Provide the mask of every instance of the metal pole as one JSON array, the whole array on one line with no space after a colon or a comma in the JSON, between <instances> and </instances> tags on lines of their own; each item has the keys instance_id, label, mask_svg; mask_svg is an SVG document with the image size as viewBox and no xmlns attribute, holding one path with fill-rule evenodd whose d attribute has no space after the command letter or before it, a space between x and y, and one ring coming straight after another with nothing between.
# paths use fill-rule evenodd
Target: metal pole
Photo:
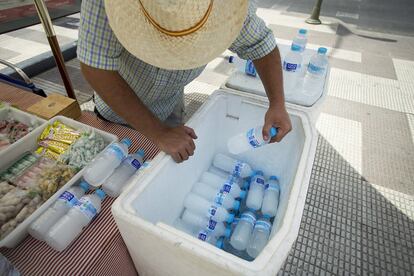
<instances>
[{"instance_id":1,"label":"metal pole","mask_svg":"<svg viewBox=\"0 0 414 276\"><path fill-rule=\"evenodd\" d=\"M311 15L305 22L309 24L321 24L321 22L319 18L322 2L322 0L317 0L313 8L312 14Z\"/></svg>"},{"instance_id":2,"label":"metal pole","mask_svg":"<svg viewBox=\"0 0 414 276\"><path fill-rule=\"evenodd\" d=\"M59 46L47 8L43 0L34 0L34 2L37 12L46 34L53 54L59 71L65 87L68 97L76 100L76 98L73 87L66 69L63 56Z\"/></svg>"}]
</instances>

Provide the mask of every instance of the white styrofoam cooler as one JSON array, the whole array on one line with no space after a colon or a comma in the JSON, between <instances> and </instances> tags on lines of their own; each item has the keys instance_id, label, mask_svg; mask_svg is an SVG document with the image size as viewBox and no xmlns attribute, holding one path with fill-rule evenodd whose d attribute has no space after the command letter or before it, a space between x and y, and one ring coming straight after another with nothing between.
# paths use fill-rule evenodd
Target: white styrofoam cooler
<instances>
[{"instance_id":1,"label":"white styrofoam cooler","mask_svg":"<svg viewBox=\"0 0 414 276\"><path fill-rule=\"evenodd\" d=\"M262 169L266 175L275 174L280 176L281 188L280 204L269 242L260 255L252 262L244 260L197 239L171 226L180 215L183 209L183 200L201 174L209 168L216 153L227 153L226 142L228 138L249 128L263 123L263 119L268 107L268 101L263 97L255 95L231 91L219 90L214 93L193 116L187 124L194 129L197 135L195 155L182 164L176 164L170 157L163 153L158 154L149 167L133 177L125 190L112 206L112 212L139 274L148 275L275 275L283 263L298 234L316 148L317 135L308 113L298 106L287 104L288 111L291 117L293 129L280 143L274 143L240 155L238 158L248 162L255 169Z\"/></svg>"},{"instance_id":2,"label":"white styrofoam cooler","mask_svg":"<svg viewBox=\"0 0 414 276\"><path fill-rule=\"evenodd\" d=\"M17 160L27 152L33 152L38 146L38 138L46 126L58 120L66 125L78 130L93 130L104 138L105 143L108 144L118 140L117 136L92 127L63 116L56 116L43 124L18 141L7 148L3 151L0 160L0 171L9 167ZM27 230L30 224L50 206L59 196L63 192L73 185L79 183L85 169L82 169L63 186L34 212L21 223L10 233L7 236L0 240L0 247L5 247L12 248L18 245L27 235Z\"/></svg>"},{"instance_id":3,"label":"white styrofoam cooler","mask_svg":"<svg viewBox=\"0 0 414 276\"><path fill-rule=\"evenodd\" d=\"M321 106L326 97L329 83L330 67L328 66L323 90L321 95L317 95L313 98L306 98L305 101L300 93L285 93L285 101L302 107L304 111L308 112L311 117L312 122L315 124L320 113ZM238 71L234 71L222 86L223 89L235 90L237 91L254 94L266 97L266 93L260 78L246 75L244 72ZM304 75L306 71L306 64L308 64L310 59L317 51L312 49L306 49L303 53L302 74ZM286 55L290 49L290 45L279 44L278 46L282 60Z\"/></svg>"}]
</instances>

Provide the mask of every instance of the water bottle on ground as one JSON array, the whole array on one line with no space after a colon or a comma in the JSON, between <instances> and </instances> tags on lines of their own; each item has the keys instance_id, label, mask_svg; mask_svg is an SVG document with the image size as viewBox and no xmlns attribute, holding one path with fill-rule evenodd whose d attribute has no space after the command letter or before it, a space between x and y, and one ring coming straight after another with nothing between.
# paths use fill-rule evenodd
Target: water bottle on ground
<instances>
[{"instance_id":1,"label":"water bottle on ground","mask_svg":"<svg viewBox=\"0 0 414 276\"><path fill-rule=\"evenodd\" d=\"M280 190L280 185L277 177L275 176L270 176L268 181L265 186L265 190L262 204L262 208L261 211L264 216L273 217L276 215L278 207L279 202Z\"/></svg>"},{"instance_id":2,"label":"water bottle on ground","mask_svg":"<svg viewBox=\"0 0 414 276\"><path fill-rule=\"evenodd\" d=\"M231 223L234 218L234 214L229 213L224 207L220 206L209 201L198 195L193 193L189 193L186 197L184 201L184 207L194 213L214 219L215 221L222 222L227 221L225 222Z\"/></svg>"},{"instance_id":3,"label":"water bottle on ground","mask_svg":"<svg viewBox=\"0 0 414 276\"><path fill-rule=\"evenodd\" d=\"M44 240L45 236L51 227L68 212L69 209L75 205L78 201L88 190L89 186L86 182L82 181L79 185L72 186L67 190L63 192L51 207L50 207L33 222L30 226L28 231L31 236L39 240Z\"/></svg>"},{"instance_id":4,"label":"water bottle on ground","mask_svg":"<svg viewBox=\"0 0 414 276\"><path fill-rule=\"evenodd\" d=\"M214 166L218 168L228 172L234 176L244 178L250 176L253 172L250 166L246 163L232 158L223 154L219 153L215 157L213 162Z\"/></svg>"},{"instance_id":5,"label":"water bottle on ground","mask_svg":"<svg viewBox=\"0 0 414 276\"><path fill-rule=\"evenodd\" d=\"M229 173L220 169L219 169L214 166L210 166L209 170L207 171L210 172L223 178L227 179L229 175Z\"/></svg>"},{"instance_id":6,"label":"water bottle on ground","mask_svg":"<svg viewBox=\"0 0 414 276\"><path fill-rule=\"evenodd\" d=\"M114 197L118 197L123 187L130 178L143 164L144 150L140 149L135 154L131 154L121 162L121 163L103 184L102 188L109 196Z\"/></svg>"},{"instance_id":7,"label":"water bottle on ground","mask_svg":"<svg viewBox=\"0 0 414 276\"><path fill-rule=\"evenodd\" d=\"M308 63L306 74L304 79L303 88L303 93L310 97L320 96L322 94L325 81L325 75L327 70L328 64L328 59L326 55L328 49L321 47L315 55L311 57L309 64Z\"/></svg>"},{"instance_id":8,"label":"water bottle on ground","mask_svg":"<svg viewBox=\"0 0 414 276\"><path fill-rule=\"evenodd\" d=\"M104 190L98 189L92 194L84 196L70 209L68 213L59 220L49 231L46 235L46 243L57 251L63 251L71 242L75 240L82 231L101 210L101 203L105 196Z\"/></svg>"},{"instance_id":9,"label":"water bottle on ground","mask_svg":"<svg viewBox=\"0 0 414 276\"><path fill-rule=\"evenodd\" d=\"M302 56L300 53L300 47L297 45L292 45L290 50L286 56L283 62L283 78L284 90L285 94L294 94L295 90L299 87L301 72Z\"/></svg>"},{"instance_id":10,"label":"water bottle on ground","mask_svg":"<svg viewBox=\"0 0 414 276\"><path fill-rule=\"evenodd\" d=\"M277 129L274 127L271 128L269 133L271 137L266 140L263 139L262 130L264 126L259 126L250 129L246 132L244 132L232 137L228 140L227 145L229 152L233 154L238 154L260 147L269 143L271 138L277 135Z\"/></svg>"},{"instance_id":11,"label":"water bottle on ground","mask_svg":"<svg viewBox=\"0 0 414 276\"><path fill-rule=\"evenodd\" d=\"M257 211L261 208L264 195L265 181L264 175L262 171L257 171L253 177L252 178L247 196L246 204L247 208Z\"/></svg>"},{"instance_id":12,"label":"water bottle on ground","mask_svg":"<svg viewBox=\"0 0 414 276\"><path fill-rule=\"evenodd\" d=\"M230 239L230 243L234 249L239 250L245 250L249 242L252 231L255 224L256 218L255 214L254 213L250 211L246 211L241 215L240 219L235 228L233 233L232 234Z\"/></svg>"},{"instance_id":13,"label":"water bottle on ground","mask_svg":"<svg viewBox=\"0 0 414 276\"><path fill-rule=\"evenodd\" d=\"M192 192L199 195L200 196L211 202L215 203L220 206L222 206L227 210L228 210L232 209L236 211L238 210L240 206L240 202L234 199L229 193L222 191L219 189L215 189L208 185L204 183L198 182L193 187Z\"/></svg>"},{"instance_id":14,"label":"water bottle on ground","mask_svg":"<svg viewBox=\"0 0 414 276\"><path fill-rule=\"evenodd\" d=\"M232 197L236 198L240 198L243 199L246 195L246 191L242 191L239 185L239 180L233 176L229 176L227 180L226 179L212 173L208 172L204 172L200 178L201 182L208 184L211 187L222 190L228 193L233 196Z\"/></svg>"},{"instance_id":15,"label":"water bottle on ground","mask_svg":"<svg viewBox=\"0 0 414 276\"><path fill-rule=\"evenodd\" d=\"M266 245L268 241L271 229L271 224L268 218L261 218L256 221L248 246L246 252L247 250L248 255L252 257L252 258L256 258L260 253L262 250Z\"/></svg>"},{"instance_id":16,"label":"water bottle on ground","mask_svg":"<svg viewBox=\"0 0 414 276\"><path fill-rule=\"evenodd\" d=\"M131 139L126 138L119 142L114 142L94 159L85 169L84 176L85 181L91 185L97 187L103 184L104 182L113 172L121 163L123 159L127 156L128 152L128 148L131 144Z\"/></svg>"},{"instance_id":17,"label":"water bottle on ground","mask_svg":"<svg viewBox=\"0 0 414 276\"><path fill-rule=\"evenodd\" d=\"M296 45L300 48L300 52L302 52L306 49L307 39L307 30L305 29L299 29L299 30L296 37L294 39L293 38L292 45Z\"/></svg>"},{"instance_id":18,"label":"water bottle on ground","mask_svg":"<svg viewBox=\"0 0 414 276\"><path fill-rule=\"evenodd\" d=\"M250 60L244 60L239 58L235 56L230 56L228 60L230 62L228 63L234 64L237 69L242 72L250 76L256 77L257 76L257 72L255 67L252 61Z\"/></svg>"},{"instance_id":19,"label":"water bottle on ground","mask_svg":"<svg viewBox=\"0 0 414 276\"><path fill-rule=\"evenodd\" d=\"M214 220L194 213L188 210L185 210L182 216L182 221L187 224L202 230L206 230L216 237L218 238L223 236L225 237L229 237L231 232L231 229L227 229L222 222L218 222Z\"/></svg>"}]
</instances>

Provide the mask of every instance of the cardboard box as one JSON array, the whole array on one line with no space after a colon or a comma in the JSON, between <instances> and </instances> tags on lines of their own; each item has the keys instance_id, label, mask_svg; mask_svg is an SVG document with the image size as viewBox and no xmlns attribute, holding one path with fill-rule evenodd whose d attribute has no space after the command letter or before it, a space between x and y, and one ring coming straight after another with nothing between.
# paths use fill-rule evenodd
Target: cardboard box
<instances>
[{"instance_id":1,"label":"cardboard box","mask_svg":"<svg viewBox=\"0 0 414 276\"><path fill-rule=\"evenodd\" d=\"M27 110L27 111L40 117L46 119L50 119L55 116L59 115L71 118L76 119L81 116L81 112L80 107L77 101L59 94L54 93L49 95L45 98L31 106Z\"/></svg>"}]
</instances>

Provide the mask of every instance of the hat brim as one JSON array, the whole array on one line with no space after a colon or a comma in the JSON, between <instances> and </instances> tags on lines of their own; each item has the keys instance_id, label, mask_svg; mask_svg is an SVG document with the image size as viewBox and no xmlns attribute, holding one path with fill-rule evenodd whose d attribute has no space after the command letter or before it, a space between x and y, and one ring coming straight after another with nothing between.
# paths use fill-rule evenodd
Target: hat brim
<instances>
[{"instance_id":1,"label":"hat brim","mask_svg":"<svg viewBox=\"0 0 414 276\"><path fill-rule=\"evenodd\" d=\"M111 28L120 42L127 51L141 60L157 67L172 70L180 70L196 68L206 64L215 58L231 45L240 32L247 15L248 5L248 0L218 0L214 1L211 12L205 24L196 32L185 36L177 37L173 37L159 32L147 19L143 14L138 0L105 0L105 8Z\"/></svg>"}]
</instances>

